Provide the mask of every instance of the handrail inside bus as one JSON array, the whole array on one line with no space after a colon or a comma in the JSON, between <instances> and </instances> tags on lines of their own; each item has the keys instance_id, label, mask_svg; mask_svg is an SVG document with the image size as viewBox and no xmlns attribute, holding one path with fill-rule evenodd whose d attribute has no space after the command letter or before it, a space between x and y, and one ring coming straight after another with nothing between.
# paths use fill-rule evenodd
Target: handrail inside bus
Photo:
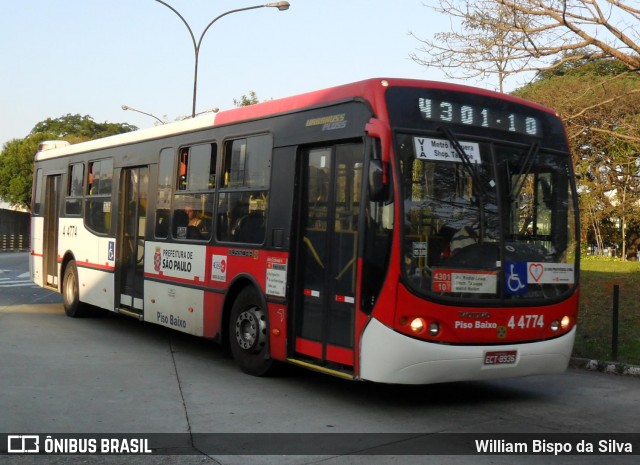
<instances>
[{"instance_id":1,"label":"handrail inside bus","mask_svg":"<svg viewBox=\"0 0 640 465\"><path fill-rule=\"evenodd\" d=\"M323 270L325 268L323 263L318 253L309 238L305 236L302 241L306 244L310 251L314 259Z\"/></svg>"}]
</instances>

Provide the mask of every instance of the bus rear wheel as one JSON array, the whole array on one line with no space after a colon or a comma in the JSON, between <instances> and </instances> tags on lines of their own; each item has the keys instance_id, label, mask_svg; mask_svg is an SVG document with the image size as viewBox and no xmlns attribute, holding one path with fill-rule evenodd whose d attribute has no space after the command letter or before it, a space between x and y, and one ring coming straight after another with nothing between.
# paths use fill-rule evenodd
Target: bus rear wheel
<instances>
[{"instance_id":1,"label":"bus rear wheel","mask_svg":"<svg viewBox=\"0 0 640 465\"><path fill-rule=\"evenodd\" d=\"M265 376L272 372L274 363L268 353L268 325L266 315L257 292L252 288L244 288L237 297L232 307L229 322L229 341L231 352L239 368L245 373L256 376Z\"/></svg>"},{"instance_id":2,"label":"bus rear wheel","mask_svg":"<svg viewBox=\"0 0 640 465\"><path fill-rule=\"evenodd\" d=\"M66 315L73 318L87 316L86 305L81 303L79 299L79 284L76 261L72 260L66 265L62 283L62 293L64 310Z\"/></svg>"}]
</instances>

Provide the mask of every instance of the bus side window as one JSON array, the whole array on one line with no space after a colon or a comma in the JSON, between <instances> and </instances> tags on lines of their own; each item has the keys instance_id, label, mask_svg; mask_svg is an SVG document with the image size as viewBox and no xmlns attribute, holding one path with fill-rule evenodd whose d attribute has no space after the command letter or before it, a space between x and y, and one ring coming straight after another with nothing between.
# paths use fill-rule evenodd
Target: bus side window
<instances>
[{"instance_id":1,"label":"bus side window","mask_svg":"<svg viewBox=\"0 0 640 465\"><path fill-rule=\"evenodd\" d=\"M158 186L157 203L155 233L156 238L164 239L168 237L171 212L172 183L174 159L174 151L171 147L161 150L160 156L158 176Z\"/></svg>"},{"instance_id":2,"label":"bus side window","mask_svg":"<svg viewBox=\"0 0 640 465\"><path fill-rule=\"evenodd\" d=\"M43 202L42 196L43 188L42 190L43 178L43 172L42 168L38 168L36 172L35 181L33 190L32 201L32 209L33 215L43 215Z\"/></svg>"},{"instance_id":3,"label":"bus side window","mask_svg":"<svg viewBox=\"0 0 640 465\"><path fill-rule=\"evenodd\" d=\"M179 155L179 160L178 179L178 183L177 190L182 191L187 190L187 177L189 158L189 148L181 148Z\"/></svg>"},{"instance_id":4,"label":"bus side window","mask_svg":"<svg viewBox=\"0 0 640 465\"><path fill-rule=\"evenodd\" d=\"M70 215L81 215L82 211L82 199L84 176L84 163L75 163L70 165L69 164L68 179L67 198L65 202L65 214Z\"/></svg>"},{"instance_id":5,"label":"bus side window","mask_svg":"<svg viewBox=\"0 0 640 465\"><path fill-rule=\"evenodd\" d=\"M173 221L172 232L174 238L190 240L209 240L212 234L213 204L214 194L212 190L215 186L217 143L206 143L183 148L179 150L177 173L178 178L176 191L173 198Z\"/></svg>"},{"instance_id":6,"label":"bus side window","mask_svg":"<svg viewBox=\"0 0 640 465\"><path fill-rule=\"evenodd\" d=\"M113 159L104 159L89 163L88 175L87 194L85 198L85 223L87 228L98 234L106 234L110 231L111 223L111 209L112 205L111 201L113 174Z\"/></svg>"},{"instance_id":7,"label":"bus side window","mask_svg":"<svg viewBox=\"0 0 640 465\"><path fill-rule=\"evenodd\" d=\"M224 144L223 163L223 177L219 195L216 227L217 239L221 241L254 244L262 244L265 240L271 165L272 137L267 134L228 141Z\"/></svg>"}]
</instances>

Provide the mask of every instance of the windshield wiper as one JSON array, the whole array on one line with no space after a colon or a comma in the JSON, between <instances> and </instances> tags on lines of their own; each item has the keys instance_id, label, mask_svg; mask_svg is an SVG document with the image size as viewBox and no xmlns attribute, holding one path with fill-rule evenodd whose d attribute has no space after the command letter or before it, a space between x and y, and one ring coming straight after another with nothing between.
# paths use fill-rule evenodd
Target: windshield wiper
<instances>
[{"instance_id":1,"label":"windshield wiper","mask_svg":"<svg viewBox=\"0 0 640 465\"><path fill-rule=\"evenodd\" d=\"M478 170L471 161L469 157L453 132L449 128L443 127L437 128L441 131L452 145L454 150L460 158L464 167L473 181L473 185L477 192L479 197L480 203L483 203L485 198L485 193Z\"/></svg>"},{"instance_id":2,"label":"windshield wiper","mask_svg":"<svg viewBox=\"0 0 640 465\"><path fill-rule=\"evenodd\" d=\"M511 201L515 201L519 196L521 191L524 186L526 180L524 175L529 173L538 154L540 147L539 142L534 142L529 148L527 155L522 159L516 183L514 185L512 191L510 195Z\"/></svg>"},{"instance_id":3,"label":"windshield wiper","mask_svg":"<svg viewBox=\"0 0 640 465\"><path fill-rule=\"evenodd\" d=\"M472 187L476 194L476 198L478 209L479 218L478 237L478 242L482 244L485 236L485 216L484 207L487 196L479 173L476 164L472 163L469 157L453 132L448 127L439 127L438 129L444 134L461 160L462 163L472 180Z\"/></svg>"}]
</instances>

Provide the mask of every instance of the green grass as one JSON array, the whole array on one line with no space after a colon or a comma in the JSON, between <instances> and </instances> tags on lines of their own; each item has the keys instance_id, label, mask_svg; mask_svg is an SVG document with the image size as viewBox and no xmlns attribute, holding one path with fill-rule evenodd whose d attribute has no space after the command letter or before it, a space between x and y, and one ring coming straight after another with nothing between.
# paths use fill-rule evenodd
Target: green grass
<instances>
[{"instance_id":1,"label":"green grass","mask_svg":"<svg viewBox=\"0 0 640 465\"><path fill-rule=\"evenodd\" d=\"M615 285L619 285L619 318L618 355L617 362L629 364L640 365L640 262L624 262L608 258L583 256L581 260L580 283L580 312L578 318L578 327L574 353L575 357L589 358L604 361L613 361L612 348L612 332L613 290Z\"/></svg>"}]
</instances>

